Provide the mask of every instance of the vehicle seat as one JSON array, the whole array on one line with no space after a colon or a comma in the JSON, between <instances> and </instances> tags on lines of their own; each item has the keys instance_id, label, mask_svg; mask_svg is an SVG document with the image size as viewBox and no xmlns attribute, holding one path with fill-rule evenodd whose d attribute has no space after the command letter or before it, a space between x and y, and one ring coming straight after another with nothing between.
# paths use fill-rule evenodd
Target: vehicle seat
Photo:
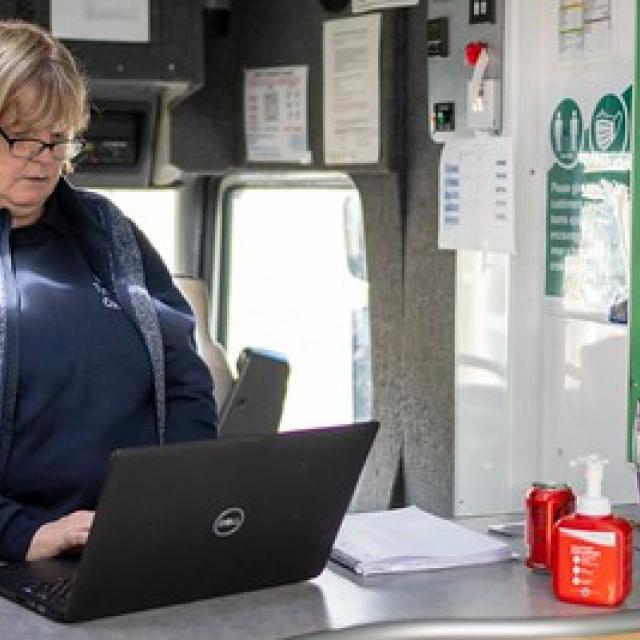
<instances>
[{"instance_id":1,"label":"vehicle seat","mask_svg":"<svg viewBox=\"0 0 640 640\"><path fill-rule=\"evenodd\" d=\"M230 390L234 382L234 375L223 346L211 338L209 333L208 310L208 298L206 286L203 280L190 276L177 275L172 277L176 285L192 308L195 317L196 325L195 335L197 351L209 368L214 382L214 394L219 413L224 405Z\"/></svg>"}]
</instances>

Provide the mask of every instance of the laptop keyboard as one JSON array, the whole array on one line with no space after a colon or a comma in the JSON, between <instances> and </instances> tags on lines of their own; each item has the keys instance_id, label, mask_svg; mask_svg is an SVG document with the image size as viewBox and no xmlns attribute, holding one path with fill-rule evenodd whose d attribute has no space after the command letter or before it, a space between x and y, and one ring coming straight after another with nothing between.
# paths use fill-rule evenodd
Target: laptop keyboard
<instances>
[{"instance_id":1,"label":"laptop keyboard","mask_svg":"<svg viewBox=\"0 0 640 640\"><path fill-rule=\"evenodd\" d=\"M73 576L58 578L49 582L38 582L23 586L21 590L30 596L35 597L44 602L54 602L57 604L64 602L68 596L73 582Z\"/></svg>"}]
</instances>

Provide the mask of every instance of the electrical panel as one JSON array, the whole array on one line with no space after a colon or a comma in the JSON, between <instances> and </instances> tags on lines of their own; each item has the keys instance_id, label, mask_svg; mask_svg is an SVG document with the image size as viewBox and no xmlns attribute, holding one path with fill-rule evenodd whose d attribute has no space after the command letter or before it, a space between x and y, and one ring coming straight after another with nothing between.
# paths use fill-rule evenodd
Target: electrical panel
<instances>
[{"instance_id":1,"label":"electrical panel","mask_svg":"<svg viewBox=\"0 0 640 640\"><path fill-rule=\"evenodd\" d=\"M74 164L76 169L68 176L76 186L105 188L120 187L148 187L152 182L153 163L155 154L159 93L157 89L122 89L117 92L115 88L92 82L90 86L91 102L91 116L88 128L83 135L86 142L85 149Z\"/></svg>"},{"instance_id":2,"label":"electrical panel","mask_svg":"<svg viewBox=\"0 0 640 640\"><path fill-rule=\"evenodd\" d=\"M435 142L443 143L455 137L470 138L480 131L492 134L501 134L502 128L504 29L505 0L428 0L428 16L426 28L427 46L427 57L428 117L431 136Z\"/></svg>"}]
</instances>

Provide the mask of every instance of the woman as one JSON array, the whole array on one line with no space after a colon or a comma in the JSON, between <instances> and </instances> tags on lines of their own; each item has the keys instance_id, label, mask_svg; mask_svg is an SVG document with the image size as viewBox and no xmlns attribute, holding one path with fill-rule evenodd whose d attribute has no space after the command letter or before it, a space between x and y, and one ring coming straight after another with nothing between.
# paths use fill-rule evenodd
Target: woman
<instances>
[{"instance_id":1,"label":"woman","mask_svg":"<svg viewBox=\"0 0 640 640\"><path fill-rule=\"evenodd\" d=\"M87 538L110 452L115 448L214 437L217 416L210 374L193 349L193 321L189 307L174 286L166 267L142 234L106 198L72 188L61 174L83 148L78 136L89 120L85 83L69 51L43 29L20 21L0 21L0 560L44 559L81 547Z\"/></svg>"}]
</instances>

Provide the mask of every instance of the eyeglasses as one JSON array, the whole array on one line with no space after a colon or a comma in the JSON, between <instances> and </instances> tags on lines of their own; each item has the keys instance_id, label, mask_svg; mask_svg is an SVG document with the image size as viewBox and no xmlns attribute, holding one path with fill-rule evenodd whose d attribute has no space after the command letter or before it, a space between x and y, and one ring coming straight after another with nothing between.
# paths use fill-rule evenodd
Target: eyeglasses
<instances>
[{"instance_id":1,"label":"eyeglasses","mask_svg":"<svg viewBox=\"0 0 640 640\"><path fill-rule=\"evenodd\" d=\"M8 136L4 130L0 127L0 135L4 138L8 145L10 154L17 158L32 160L46 149L49 149L53 158L59 161L69 161L78 156L82 151L85 145L85 141L79 138L56 141L48 143L38 139L32 138L12 138Z\"/></svg>"}]
</instances>

